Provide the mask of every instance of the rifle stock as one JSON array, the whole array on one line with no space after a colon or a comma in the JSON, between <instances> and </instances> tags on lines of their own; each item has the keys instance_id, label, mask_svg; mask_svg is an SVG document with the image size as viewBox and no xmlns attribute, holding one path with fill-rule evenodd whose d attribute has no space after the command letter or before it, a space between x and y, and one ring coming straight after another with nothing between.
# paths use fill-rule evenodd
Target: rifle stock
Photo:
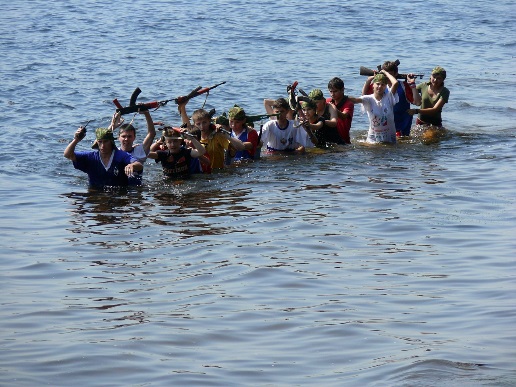
<instances>
[{"instance_id":1,"label":"rifle stock","mask_svg":"<svg viewBox=\"0 0 516 387\"><path fill-rule=\"evenodd\" d=\"M252 123L273 117L277 116L279 114L264 114L262 115L255 115L247 116L246 119L246 123Z\"/></svg>"},{"instance_id":2,"label":"rifle stock","mask_svg":"<svg viewBox=\"0 0 516 387\"><path fill-rule=\"evenodd\" d=\"M137 104L136 101L138 97L141 92L141 90L138 86L133 92L130 98L129 106L125 107L122 106L117 99L114 99L113 102L117 108L116 111L121 113L123 115L132 113L145 111L151 109L160 107L163 104L157 101Z\"/></svg>"},{"instance_id":3,"label":"rifle stock","mask_svg":"<svg viewBox=\"0 0 516 387\"><path fill-rule=\"evenodd\" d=\"M361 66L360 68L360 72L359 72L361 76L373 76L379 72L379 71L368 68ZM395 78L400 79L407 80L407 74L398 73L399 74ZM424 74L413 74L415 78L419 78L418 77L422 79L424 76Z\"/></svg>"}]
</instances>

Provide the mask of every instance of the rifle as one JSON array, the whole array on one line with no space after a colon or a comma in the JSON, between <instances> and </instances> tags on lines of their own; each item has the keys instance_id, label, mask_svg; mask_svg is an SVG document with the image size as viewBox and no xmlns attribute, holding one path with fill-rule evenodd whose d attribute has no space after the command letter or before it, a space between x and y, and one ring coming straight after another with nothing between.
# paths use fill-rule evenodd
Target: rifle
<instances>
[{"instance_id":1,"label":"rifle","mask_svg":"<svg viewBox=\"0 0 516 387\"><path fill-rule=\"evenodd\" d=\"M169 100L163 101L155 101L143 103L136 104L136 100L141 92L141 90L138 86L133 92L130 98L129 106L123 107L116 98L113 101L113 102L117 108L115 112L119 112L123 115L140 111L146 111L150 109L156 109L167 104Z\"/></svg>"},{"instance_id":2,"label":"rifle","mask_svg":"<svg viewBox=\"0 0 516 387\"><path fill-rule=\"evenodd\" d=\"M256 115L246 116L246 124L249 124L266 119L268 119L271 117L275 117L279 114L264 114L260 115Z\"/></svg>"},{"instance_id":3,"label":"rifle","mask_svg":"<svg viewBox=\"0 0 516 387\"><path fill-rule=\"evenodd\" d=\"M361 66L360 69L360 75L365 76L373 76L377 74L381 69L381 66L378 66L380 70L374 70ZM396 77L398 79L408 80L407 79L407 75L409 74L404 74L398 73ZM420 73L416 74L413 74L415 78L420 78L421 80L424 76L424 74Z\"/></svg>"},{"instance_id":4,"label":"rifle","mask_svg":"<svg viewBox=\"0 0 516 387\"><path fill-rule=\"evenodd\" d=\"M134 90L131 96L129 106L125 107L122 106L117 99L114 99L113 102L117 108L116 111L119 112L123 115L140 111L145 111L151 109L156 109L162 106L165 106L168 102L173 101L177 104L185 102L197 96L202 94L207 93L214 88L226 83L225 81L218 84L208 87L203 88L199 86L191 91L188 95L166 100L160 101L155 101L144 103L136 104L136 101L141 91L138 87Z\"/></svg>"},{"instance_id":5,"label":"rifle","mask_svg":"<svg viewBox=\"0 0 516 387\"><path fill-rule=\"evenodd\" d=\"M203 88L200 86L190 92L187 96L183 96L175 98L174 101L176 104L183 103L189 100L190 99L202 94L207 93L209 94L209 91L221 85L226 83L226 81L224 81L219 83L212 86Z\"/></svg>"}]
</instances>

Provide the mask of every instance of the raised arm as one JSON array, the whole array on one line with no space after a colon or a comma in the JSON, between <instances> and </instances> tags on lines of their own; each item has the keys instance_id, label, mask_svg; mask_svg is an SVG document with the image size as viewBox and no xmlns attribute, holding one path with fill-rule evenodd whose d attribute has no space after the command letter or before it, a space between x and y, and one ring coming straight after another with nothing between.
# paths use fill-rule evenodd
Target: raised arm
<instances>
[{"instance_id":1,"label":"raised arm","mask_svg":"<svg viewBox=\"0 0 516 387\"><path fill-rule=\"evenodd\" d=\"M196 137L192 135L185 131L183 132L182 133L183 137L187 137L192 143L195 149L191 149L191 156L195 158L202 156L206 153L206 150L202 144L198 141Z\"/></svg>"},{"instance_id":2,"label":"raised arm","mask_svg":"<svg viewBox=\"0 0 516 387\"><path fill-rule=\"evenodd\" d=\"M76 161L75 150L76 145L83 139L85 134L85 130L83 127L79 127L75 133L74 138L69 144L66 148L63 155L66 158L74 162Z\"/></svg>"},{"instance_id":3,"label":"raised arm","mask_svg":"<svg viewBox=\"0 0 516 387\"><path fill-rule=\"evenodd\" d=\"M264 99L264 107L267 115L271 115L274 114L274 110L273 105L275 101L276 100L270 99ZM274 119L277 117L273 116L275 117L270 117Z\"/></svg>"},{"instance_id":4,"label":"raised arm","mask_svg":"<svg viewBox=\"0 0 516 387\"><path fill-rule=\"evenodd\" d=\"M382 73L388 78L391 84L390 90L393 95L396 95L398 86L399 84L398 80L395 77L385 70L382 69L381 72Z\"/></svg>"},{"instance_id":5,"label":"raised arm","mask_svg":"<svg viewBox=\"0 0 516 387\"><path fill-rule=\"evenodd\" d=\"M407 77L407 82L409 85L411 89L413 97L413 104L419 106L420 106L422 101L421 96L416 86L416 82L414 74L408 74Z\"/></svg>"},{"instance_id":6,"label":"raised arm","mask_svg":"<svg viewBox=\"0 0 516 387\"><path fill-rule=\"evenodd\" d=\"M371 77L368 77L363 86L362 93L362 95L366 95L371 94L370 89L372 80L374 79L374 76L369 76Z\"/></svg>"},{"instance_id":7,"label":"raised arm","mask_svg":"<svg viewBox=\"0 0 516 387\"><path fill-rule=\"evenodd\" d=\"M178 106L178 110L181 116L182 122L184 125L185 123L188 130L189 131L193 130L192 129L192 126L189 118L186 111L186 104L188 103L188 99L187 101L179 103Z\"/></svg>"},{"instance_id":8,"label":"raised arm","mask_svg":"<svg viewBox=\"0 0 516 387\"><path fill-rule=\"evenodd\" d=\"M149 111L145 110L142 114L144 114L146 119L147 125L147 134L142 144L143 147L146 154L148 154L153 143L156 133L155 127L153 122Z\"/></svg>"}]
</instances>

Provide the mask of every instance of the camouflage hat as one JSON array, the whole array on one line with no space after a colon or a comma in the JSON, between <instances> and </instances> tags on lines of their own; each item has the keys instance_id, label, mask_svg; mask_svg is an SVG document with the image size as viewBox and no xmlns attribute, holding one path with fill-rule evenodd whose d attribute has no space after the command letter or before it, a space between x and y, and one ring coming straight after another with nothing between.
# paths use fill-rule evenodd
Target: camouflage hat
<instances>
[{"instance_id":1,"label":"camouflage hat","mask_svg":"<svg viewBox=\"0 0 516 387\"><path fill-rule=\"evenodd\" d=\"M373 83L381 83L386 84L388 83L388 79L386 75L382 73L378 73L374 76L373 81Z\"/></svg>"},{"instance_id":2,"label":"camouflage hat","mask_svg":"<svg viewBox=\"0 0 516 387\"><path fill-rule=\"evenodd\" d=\"M304 109L309 109L316 110L317 108L316 102L315 101L311 99L312 100L306 101L301 102L301 107Z\"/></svg>"},{"instance_id":3,"label":"camouflage hat","mask_svg":"<svg viewBox=\"0 0 516 387\"><path fill-rule=\"evenodd\" d=\"M166 138L177 139L182 139L179 129L168 126L167 128L166 126L162 132L162 136Z\"/></svg>"},{"instance_id":4,"label":"camouflage hat","mask_svg":"<svg viewBox=\"0 0 516 387\"><path fill-rule=\"evenodd\" d=\"M115 141L112 130L108 128L97 128L95 132L96 139L93 144L92 147L94 149L98 149L98 144L97 140L111 140L111 142L113 146L113 148L116 146Z\"/></svg>"},{"instance_id":5,"label":"camouflage hat","mask_svg":"<svg viewBox=\"0 0 516 387\"><path fill-rule=\"evenodd\" d=\"M246 118L246 114L244 110L244 109L237 105L233 105L235 106L229 110L228 115L229 119L236 120L245 120Z\"/></svg>"},{"instance_id":6,"label":"camouflage hat","mask_svg":"<svg viewBox=\"0 0 516 387\"><path fill-rule=\"evenodd\" d=\"M312 89L309 94L309 98L315 101L319 100L323 100L325 99L323 93L321 89Z\"/></svg>"},{"instance_id":7,"label":"camouflage hat","mask_svg":"<svg viewBox=\"0 0 516 387\"><path fill-rule=\"evenodd\" d=\"M446 70L443 68L439 66L438 66L434 68L431 73L433 75L441 75L443 78L444 80L446 77Z\"/></svg>"}]
</instances>

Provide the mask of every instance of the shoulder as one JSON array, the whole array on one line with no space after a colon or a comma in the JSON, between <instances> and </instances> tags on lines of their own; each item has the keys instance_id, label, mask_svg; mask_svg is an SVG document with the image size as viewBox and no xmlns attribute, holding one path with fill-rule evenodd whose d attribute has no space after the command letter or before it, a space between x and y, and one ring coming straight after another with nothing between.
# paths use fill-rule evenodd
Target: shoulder
<instances>
[{"instance_id":1,"label":"shoulder","mask_svg":"<svg viewBox=\"0 0 516 387\"><path fill-rule=\"evenodd\" d=\"M132 162L137 161L130 153L117 149L115 151L114 160L117 160L122 161L127 163L131 163Z\"/></svg>"},{"instance_id":2,"label":"shoulder","mask_svg":"<svg viewBox=\"0 0 516 387\"><path fill-rule=\"evenodd\" d=\"M257 138L258 136L258 132L253 128L248 128L248 138Z\"/></svg>"}]
</instances>

